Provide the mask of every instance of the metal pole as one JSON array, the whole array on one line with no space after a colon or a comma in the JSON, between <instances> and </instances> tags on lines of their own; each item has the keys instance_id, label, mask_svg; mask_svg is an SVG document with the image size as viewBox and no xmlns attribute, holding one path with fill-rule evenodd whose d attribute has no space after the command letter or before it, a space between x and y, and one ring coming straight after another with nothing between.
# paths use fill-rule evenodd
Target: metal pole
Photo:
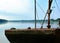
<instances>
[{"instance_id":1,"label":"metal pole","mask_svg":"<svg viewBox=\"0 0 60 43\"><path fill-rule=\"evenodd\" d=\"M36 28L36 0L34 0L35 7L34 5L35 9L35 11L34 9L35 13L35 30Z\"/></svg>"}]
</instances>

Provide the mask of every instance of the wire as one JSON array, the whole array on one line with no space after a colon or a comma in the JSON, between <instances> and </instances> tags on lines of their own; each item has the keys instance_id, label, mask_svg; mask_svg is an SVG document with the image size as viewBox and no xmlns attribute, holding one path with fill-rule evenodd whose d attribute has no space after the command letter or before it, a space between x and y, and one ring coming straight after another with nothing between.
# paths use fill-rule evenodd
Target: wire
<instances>
[{"instance_id":1,"label":"wire","mask_svg":"<svg viewBox=\"0 0 60 43\"><path fill-rule=\"evenodd\" d=\"M37 4L45 15L44 18L44 20L41 25L41 28L43 28L43 25L45 21L47 14L46 12L45 14L45 12L41 6L40 6L38 2L37 3ZM37 12L37 16L39 20L38 14Z\"/></svg>"},{"instance_id":2,"label":"wire","mask_svg":"<svg viewBox=\"0 0 60 43\"><path fill-rule=\"evenodd\" d=\"M45 12L41 6L40 6L38 2L37 3L37 4L40 8L45 15Z\"/></svg>"},{"instance_id":3,"label":"wire","mask_svg":"<svg viewBox=\"0 0 60 43\"><path fill-rule=\"evenodd\" d=\"M43 25L44 23L48 12L47 11L44 17L44 19L41 25L41 28L43 28Z\"/></svg>"},{"instance_id":4,"label":"wire","mask_svg":"<svg viewBox=\"0 0 60 43\"><path fill-rule=\"evenodd\" d=\"M46 14L43 9L39 4L38 2L37 4L45 15L44 18L44 20L41 25L41 28L43 28L43 25L45 21L47 15L47 11Z\"/></svg>"},{"instance_id":5,"label":"wire","mask_svg":"<svg viewBox=\"0 0 60 43\"><path fill-rule=\"evenodd\" d=\"M60 12L60 7L58 5L57 1L55 0L55 2L59 12Z\"/></svg>"},{"instance_id":6,"label":"wire","mask_svg":"<svg viewBox=\"0 0 60 43\"><path fill-rule=\"evenodd\" d=\"M37 10L36 10L38 21L39 19L39 18Z\"/></svg>"}]
</instances>

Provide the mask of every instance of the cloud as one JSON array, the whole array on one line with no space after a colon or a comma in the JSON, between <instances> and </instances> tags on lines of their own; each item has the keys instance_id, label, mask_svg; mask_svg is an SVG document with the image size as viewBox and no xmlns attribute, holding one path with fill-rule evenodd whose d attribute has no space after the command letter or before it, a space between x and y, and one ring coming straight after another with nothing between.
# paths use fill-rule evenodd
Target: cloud
<instances>
[{"instance_id":1,"label":"cloud","mask_svg":"<svg viewBox=\"0 0 60 43\"><path fill-rule=\"evenodd\" d=\"M32 16L30 15L34 15L34 13L33 9L34 9L33 5L34 5L32 0L0 0L0 19L8 19L9 20L20 19L18 18L22 19L26 19L27 14L29 18L30 17ZM22 16L22 17L21 18L21 16ZM23 16L24 16L24 17L23 18Z\"/></svg>"},{"instance_id":2,"label":"cloud","mask_svg":"<svg viewBox=\"0 0 60 43\"><path fill-rule=\"evenodd\" d=\"M31 5L31 1L29 0L0 0L0 10L12 13L28 13L32 6Z\"/></svg>"},{"instance_id":3,"label":"cloud","mask_svg":"<svg viewBox=\"0 0 60 43\"><path fill-rule=\"evenodd\" d=\"M0 14L0 19L9 19L9 17L4 15Z\"/></svg>"},{"instance_id":4,"label":"cloud","mask_svg":"<svg viewBox=\"0 0 60 43\"><path fill-rule=\"evenodd\" d=\"M4 19L11 20L18 20L20 18L17 16L12 16L4 15L0 14L0 19Z\"/></svg>"}]
</instances>

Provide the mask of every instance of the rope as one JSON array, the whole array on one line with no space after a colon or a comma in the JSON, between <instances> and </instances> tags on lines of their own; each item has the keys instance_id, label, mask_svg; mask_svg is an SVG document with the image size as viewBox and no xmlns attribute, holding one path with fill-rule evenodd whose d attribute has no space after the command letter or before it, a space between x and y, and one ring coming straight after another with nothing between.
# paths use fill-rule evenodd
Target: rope
<instances>
[{"instance_id":1,"label":"rope","mask_svg":"<svg viewBox=\"0 0 60 43\"><path fill-rule=\"evenodd\" d=\"M60 7L58 5L57 1L55 0L55 2L59 12L60 12Z\"/></svg>"},{"instance_id":2,"label":"rope","mask_svg":"<svg viewBox=\"0 0 60 43\"><path fill-rule=\"evenodd\" d=\"M45 12L41 6L40 6L38 2L37 3L37 4L40 8L45 15Z\"/></svg>"},{"instance_id":3,"label":"rope","mask_svg":"<svg viewBox=\"0 0 60 43\"><path fill-rule=\"evenodd\" d=\"M43 21L41 25L41 28L43 28L43 25L45 21L47 14L48 13L46 13Z\"/></svg>"},{"instance_id":4,"label":"rope","mask_svg":"<svg viewBox=\"0 0 60 43\"><path fill-rule=\"evenodd\" d=\"M39 4L38 2L37 4L45 15L44 19L41 25L41 28L43 28L43 26L45 19L47 15L47 13L45 14L44 10L42 8ZM37 16L39 20L38 14L37 12Z\"/></svg>"}]
</instances>

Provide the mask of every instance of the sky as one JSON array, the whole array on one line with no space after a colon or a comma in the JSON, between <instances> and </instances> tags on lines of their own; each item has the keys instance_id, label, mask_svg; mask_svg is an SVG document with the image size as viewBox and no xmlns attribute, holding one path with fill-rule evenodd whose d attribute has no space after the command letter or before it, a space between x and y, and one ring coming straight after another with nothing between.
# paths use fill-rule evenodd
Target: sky
<instances>
[{"instance_id":1,"label":"sky","mask_svg":"<svg viewBox=\"0 0 60 43\"><path fill-rule=\"evenodd\" d=\"M35 15L34 15L34 0L0 0L0 19L7 19L7 20L34 20L34 17ZM37 5L37 18L39 21L40 19L44 19L45 14L47 12L47 8L48 8L48 0L36 0L37 2L36 5ZM51 9L52 9L52 13L51 13L51 19L57 19L57 18L60 18L60 11L56 5L55 0L53 0L52 6ZM58 6L60 7L59 4L60 4L60 0L57 0L57 4L58 4ZM42 10L44 10L44 12ZM40 4L38 5L38 4ZM39 6L40 5L40 7ZM38 4L37 3L38 3ZM45 13L44 12L45 12ZM46 19L47 19L47 18Z\"/></svg>"}]
</instances>

